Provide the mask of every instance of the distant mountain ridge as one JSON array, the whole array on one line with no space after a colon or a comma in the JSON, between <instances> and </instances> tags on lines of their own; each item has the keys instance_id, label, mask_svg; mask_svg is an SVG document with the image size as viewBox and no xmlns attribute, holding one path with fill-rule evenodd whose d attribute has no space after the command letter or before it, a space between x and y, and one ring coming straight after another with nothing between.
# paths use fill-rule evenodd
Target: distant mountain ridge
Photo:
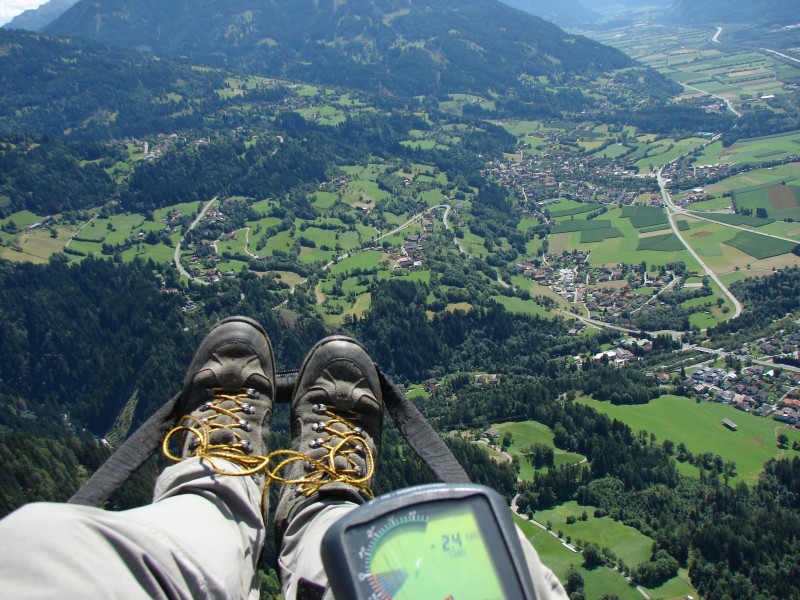
<instances>
[{"instance_id":1,"label":"distant mountain ridge","mask_svg":"<svg viewBox=\"0 0 800 600\"><path fill-rule=\"evenodd\" d=\"M778 0L677 0L673 6L666 13L667 17L681 23L688 24L710 24L741 23L754 24L758 23L775 24L791 24L800 23L800 8L796 1Z\"/></svg>"},{"instance_id":2,"label":"distant mountain ridge","mask_svg":"<svg viewBox=\"0 0 800 600\"><path fill-rule=\"evenodd\" d=\"M438 0L435 4L417 0L140 0L82 0L44 29L44 33L90 38L163 56L185 58L193 62L314 83L338 85L404 95L437 93L502 91L518 86L521 77L570 73L588 73L624 67L634 64L623 53L580 36L567 34L557 26L493 0Z\"/></svg>"},{"instance_id":3,"label":"distant mountain ridge","mask_svg":"<svg viewBox=\"0 0 800 600\"><path fill-rule=\"evenodd\" d=\"M77 2L77 0L52 0L34 9L27 10L22 13L3 26L3 28L12 29L20 29L32 31L39 31L57 18Z\"/></svg>"},{"instance_id":4,"label":"distant mountain ridge","mask_svg":"<svg viewBox=\"0 0 800 600\"><path fill-rule=\"evenodd\" d=\"M600 17L599 13L589 9L577 0L502 0L505 4L559 25L565 27L589 23Z\"/></svg>"}]
</instances>

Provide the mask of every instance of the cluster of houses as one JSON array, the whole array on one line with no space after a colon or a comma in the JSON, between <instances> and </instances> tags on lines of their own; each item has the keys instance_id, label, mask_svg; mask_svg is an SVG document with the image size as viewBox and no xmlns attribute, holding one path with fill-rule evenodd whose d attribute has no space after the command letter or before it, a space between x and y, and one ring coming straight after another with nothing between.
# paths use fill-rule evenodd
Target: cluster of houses
<instances>
[{"instance_id":1,"label":"cluster of houses","mask_svg":"<svg viewBox=\"0 0 800 600\"><path fill-rule=\"evenodd\" d=\"M423 246L428 236L428 232L432 230L432 222L426 218L423 221L423 231L407 235L398 251L391 254L390 258L396 261L394 268L399 269L407 269L422 266L425 255Z\"/></svg>"},{"instance_id":2,"label":"cluster of houses","mask_svg":"<svg viewBox=\"0 0 800 600\"><path fill-rule=\"evenodd\" d=\"M798 358L798 352L800 352L800 332L792 332L783 330L777 332L774 336L767 338L761 338L753 342L745 343L739 348L733 350L732 353L738 357L758 356L775 357L785 357Z\"/></svg>"},{"instance_id":3,"label":"cluster of houses","mask_svg":"<svg viewBox=\"0 0 800 600\"><path fill-rule=\"evenodd\" d=\"M763 417L772 416L774 420L794 425L800 424L800 401L797 397L799 392L792 391L800 385L800 373L778 370L755 364L739 373L718 368L702 367L696 370L684 383L687 390L696 397L727 404L739 410Z\"/></svg>"},{"instance_id":4,"label":"cluster of houses","mask_svg":"<svg viewBox=\"0 0 800 600\"><path fill-rule=\"evenodd\" d=\"M158 159L172 149L179 140L178 134L174 133L160 133L155 135L154 141L142 140L135 138L127 138L118 143L124 148L132 147L138 152L144 155L142 159L150 161ZM208 138L201 138L189 142L189 146L196 146L208 143Z\"/></svg>"},{"instance_id":5,"label":"cluster of houses","mask_svg":"<svg viewBox=\"0 0 800 600\"><path fill-rule=\"evenodd\" d=\"M483 171L484 175L492 178L505 187L523 190L525 197L531 205L528 209L533 209L536 201L554 197L579 198L595 198L606 204L631 204L639 195L648 192L648 186L638 176L638 168L628 169L618 159L587 154L572 156L559 150L565 144L574 145L569 133L561 130L550 130L536 133L545 138L544 150L534 157L525 152L527 144L522 136L518 142L519 160L505 161L492 161Z\"/></svg>"},{"instance_id":6,"label":"cluster of houses","mask_svg":"<svg viewBox=\"0 0 800 600\"><path fill-rule=\"evenodd\" d=\"M676 195L673 199L679 206L685 206L691 203L705 200L710 197L704 190L703 184L712 183L734 174L732 170L733 166L731 163L718 163L711 165L705 165L691 164L686 161L677 161L664 167L662 175L667 184L685 182L691 182L692 190L681 196Z\"/></svg>"},{"instance_id":7,"label":"cluster of houses","mask_svg":"<svg viewBox=\"0 0 800 600\"><path fill-rule=\"evenodd\" d=\"M642 359L627 349L619 347L598 353L593 356L593 360L603 361L605 356L609 363L618 366L624 366L632 362L635 362Z\"/></svg>"}]
</instances>

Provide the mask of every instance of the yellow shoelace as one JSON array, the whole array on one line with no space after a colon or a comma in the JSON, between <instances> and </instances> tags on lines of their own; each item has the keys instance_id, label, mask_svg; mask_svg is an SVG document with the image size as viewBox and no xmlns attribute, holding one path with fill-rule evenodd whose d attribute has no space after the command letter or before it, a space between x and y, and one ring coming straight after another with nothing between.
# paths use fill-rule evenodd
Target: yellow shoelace
<instances>
[{"instance_id":1,"label":"yellow shoelace","mask_svg":"<svg viewBox=\"0 0 800 600\"><path fill-rule=\"evenodd\" d=\"M207 403L208 410L212 410L216 413L200 420L192 415L185 415L179 424L168 432L162 443L162 453L171 461L180 462L188 457L197 456L207 461L217 474L235 476L253 475L263 472L268 479L262 493L262 505L266 497L267 486L273 481L281 484L296 485L299 493L309 496L327 484L339 482L355 487L371 498L375 496L367 483L374 475L374 459L371 451L359 428L349 421L327 410L318 414L327 419L317 431L321 435L315 442L315 446L326 451L325 456L315 459L299 451L282 449L271 452L268 456L250 454L246 443L237 432L247 424L236 414L248 411L251 397L245 389L232 394L225 393L221 390L213 390L213 395ZM178 433L195 435L195 445L187 457L176 456L169 449L170 440ZM286 479L278 474L283 468L297 461L305 462L306 476L294 479ZM231 430L236 441L232 443L212 444L211 437L214 432L224 429ZM242 470L231 471L219 467L214 459L220 459L238 465ZM352 457L362 455L367 467L363 470ZM218 405L228 400L235 405L230 409ZM344 459L346 466L342 468L336 465L337 457ZM231 421L223 424L217 421L222 416L228 417ZM283 457L273 469L268 468L271 462ZM337 423L344 427L344 432L334 428Z\"/></svg>"}]
</instances>

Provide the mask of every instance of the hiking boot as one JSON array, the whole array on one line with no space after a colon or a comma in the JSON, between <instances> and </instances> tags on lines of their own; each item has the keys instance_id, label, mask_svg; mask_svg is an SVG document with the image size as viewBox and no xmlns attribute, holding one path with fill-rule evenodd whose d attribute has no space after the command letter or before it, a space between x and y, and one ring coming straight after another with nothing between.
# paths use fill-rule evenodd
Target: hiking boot
<instances>
[{"instance_id":1,"label":"hiking boot","mask_svg":"<svg viewBox=\"0 0 800 600\"><path fill-rule=\"evenodd\" d=\"M287 473L281 479L286 485L282 491L276 512L275 523L278 547L291 520L303 508L311 503L330 499L351 501L360 504L373 497L370 486L374 477L375 465L380 447L383 413L383 403L379 378L374 364L363 347L353 339L341 336L334 336L321 340L308 354L299 372L291 406L292 458L286 461Z\"/></svg>"},{"instance_id":2,"label":"hiking boot","mask_svg":"<svg viewBox=\"0 0 800 600\"><path fill-rule=\"evenodd\" d=\"M164 441L164 454L173 461L180 461L188 457L199 456L208 461L217 473L232 475L252 475L262 489L266 478L263 472L266 437L272 416L275 381L274 357L270 340L261 325L249 318L238 316L224 319L215 325L200 344L188 369L184 382L178 410L182 416L177 427L170 432ZM168 448L170 438L180 431L180 455L174 457ZM229 466L222 464L221 459L241 466L242 471L231 470Z\"/></svg>"}]
</instances>

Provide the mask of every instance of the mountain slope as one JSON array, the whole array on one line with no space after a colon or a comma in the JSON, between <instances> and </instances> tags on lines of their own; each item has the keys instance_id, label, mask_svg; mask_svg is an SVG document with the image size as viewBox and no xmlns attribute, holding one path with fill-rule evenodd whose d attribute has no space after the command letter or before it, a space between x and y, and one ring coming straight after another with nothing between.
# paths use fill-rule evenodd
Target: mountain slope
<instances>
[{"instance_id":1,"label":"mountain slope","mask_svg":"<svg viewBox=\"0 0 800 600\"><path fill-rule=\"evenodd\" d=\"M12 29L22 29L32 31L38 31L56 19L73 5L78 0L51 0L35 9L26 10L22 13L3 26L3 28Z\"/></svg>"},{"instance_id":2,"label":"mountain slope","mask_svg":"<svg viewBox=\"0 0 800 600\"><path fill-rule=\"evenodd\" d=\"M93 42L66 38L55 38L29 32L0 29L0 132L0 136L13 131L31 134L61 135L68 133L85 137L101 138L111 136L140 135L151 132L185 128L193 125L214 108L218 99L213 91L223 86L224 75L214 72L201 73L186 66Z\"/></svg>"},{"instance_id":3,"label":"mountain slope","mask_svg":"<svg viewBox=\"0 0 800 600\"><path fill-rule=\"evenodd\" d=\"M488 89L505 90L518 86L521 74L535 76L562 73L586 73L627 66L633 63L620 52L580 36L569 35L556 26L494 0L441 0L435 3L412 0L143 0L133 3L122 0L82 0L44 30L48 33L92 38L164 56L185 57L191 61L291 79L412 95L439 92L484 92Z\"/></svg>"}]
</instances>

